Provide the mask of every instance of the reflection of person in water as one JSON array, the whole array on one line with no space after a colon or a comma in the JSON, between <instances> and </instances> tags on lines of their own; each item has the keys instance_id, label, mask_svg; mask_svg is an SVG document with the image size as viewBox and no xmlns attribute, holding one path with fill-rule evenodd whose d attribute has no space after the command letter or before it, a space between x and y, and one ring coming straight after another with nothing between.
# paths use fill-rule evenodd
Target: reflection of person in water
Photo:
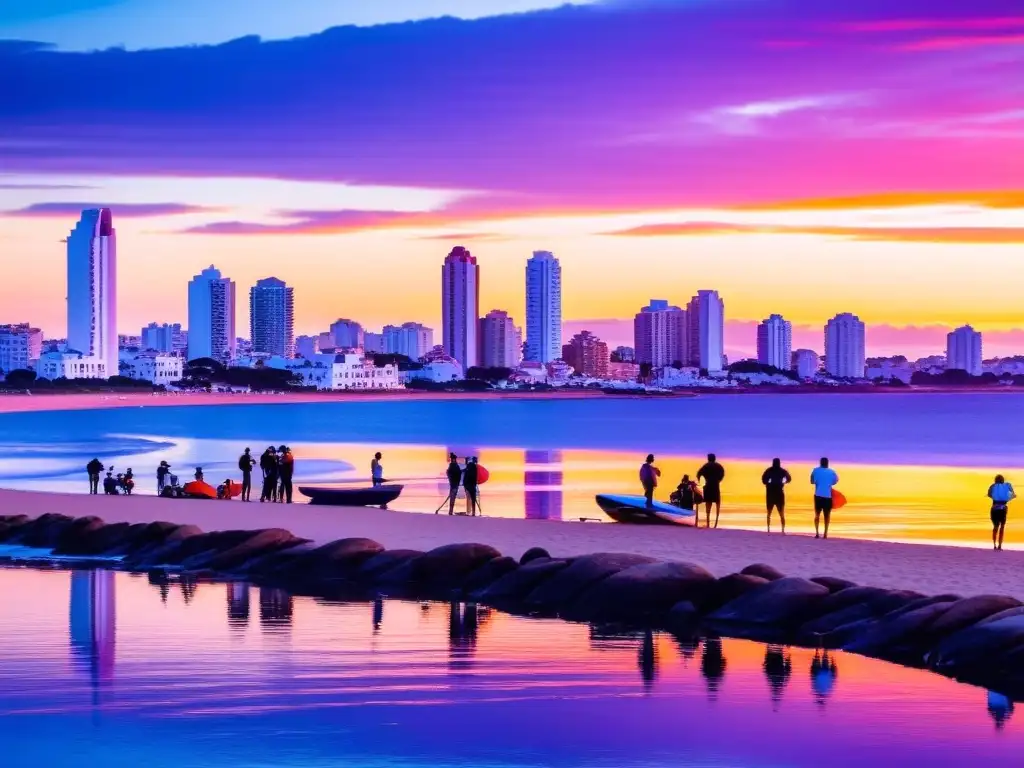
<instances>
[{"instance_id":1,"label":"reflection of person in water","mask_svg":"<svg viewBox=\"0 0 1024 768\"><path fill-rule=\"evenodd\" d=\"M644 633L643 640L639 652L638 660L643 681L647 690L651 689L651 686L656 678L657 670L657 651L652 631L648 629Z\"/></svg>"},{"instance_id":2,"label":"reflection of person in water","mask_svg":"<svg viewBox=\"0 0 1024 768\"><path fill-rule=\"evenodd\" d=\"M713 638L709 637L704 640L701 662L701 674L705 678L708 690L709 698L713 700L717 697L717 693L726 670L727 664L723 651L721 638Z\"/></svg>"},{"instance_id":3,"label":"reflection of person in water","mask_svg":"<svg viewBox=\"0 0 1024 768\"><path fill-rule=\"evenodd\" d=\"M1001 730L1014 711L1014 704L1009 698L1002 694L994 691L988 691L987 696L987 709L995 724L996 730Z\"/></svg>"},{"instance_id":4,"label":"reflection of person in water","mask_svg":"<svg viewBox=\"0 0 1024 768\"><path fill-rule=\"evenodd\" d=\"M812 689L816 703L820 706L824 706L834 687L837 675L837 665L827 649L818 649L813 657L810 670Z\"/></svg>"},{"instance_id":5,"label":"reflection of person in water","mask_svg":"<svg viewBox=\"0 0 1024 768\"><path fill-rule=\"evenodd\" d=\"M293 599L291 594L279 589L260 587L259 594L260 616L260 624L265 630L270 630L289 627L292 623L293 607Z\"/></svg>"},{"instance_id":6,"label":"reflection of person in water","mask_svg":"<svg viewBox=\"0 0 1024 768\"><path fill-rule=\"evenodd\" d=\"M464 606L454 599L449 605L449 668L455 670L467 669L470 665L475 654L478 623L478 607L473 603L466 603Z\"/></svg>"},{"instance_id":7,"label":"reflection of person in water","mask_svg":"<svg viewBox=\"0 0 1024 768\"><path fill-rule=\"evenodd\" d=\"M242 582L228 582L227 587L227 613L229 626L236 627L243 627L248 625L250 613L250 595L249 584Z\"/></svg>"},{"instance_id":8,"label":"reflection of person in water","mask_svg":"<svg viewBox=\"0 0 1024 768\"><path fill-rule=\"evenodd\" d=\"M777 709L792 671L792 660L784 647L780 645L770 644L766 647L765 658L763 664L763 669L768 680L773 709Z\"/></svg>"}]
</instances>

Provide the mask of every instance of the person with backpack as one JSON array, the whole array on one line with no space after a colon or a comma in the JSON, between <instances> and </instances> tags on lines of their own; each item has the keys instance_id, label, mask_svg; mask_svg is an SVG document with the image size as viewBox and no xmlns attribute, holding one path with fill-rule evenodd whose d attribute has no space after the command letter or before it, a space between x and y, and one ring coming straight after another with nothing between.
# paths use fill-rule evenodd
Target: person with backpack
<instances>
[{"instance_id":1,"label":"person with backpack","mask_svg":"<svg viewBox=\"0 0 1024 768\"><path fill-rule=\"evenodd\" d=\"M252 457L250 448L246 447L242 455L240 456L238 464L239 468L242 473L242 481L241 500L246 502L251 501L250 495L251 495L252 470L256 463L255 459Z\"/></svg>"},{"instance_id":2,"label":"person with backpack","mask_svg":"<svg viewBox=\"0 0 1024 768\"><path fill-rule=\"evenodd\" d=\"M260 502L271 502L276 501L277 495L277 486L279 474L279 467L276 451L272 445L262 455L259 463L263 474L263 485Z\"/></svg>"},{"instance_id":3,"label":"person with backpack","mask_svg":"<svg viewBox=\"0 0 1024 768\"><path fill-rule=\"evenodd\" d=\"M996 475L994 482L988 490L987 496L992 500L990 516L993 527L992 537L994 550L1002 550L1009 503L1017 497L1012 485L1006 481L1003 475Z\"/></svg>"},{"instance_id":4,"label":"person with backpack","mask_svg":"<svg viewBox=\"0 0 1024 768\"><path fill-rule=\"evenodd\" d=\"M86 468L89 480L89 491L90 495L98 495L98 491L100 482L100 476L104 469L104 464L97 458L95 458L88 463Z\"/></svg>"},{"instance_id":5,"label":"person with backpack","mask_svg":"<svg viewBox=\"0 0 1024 768\"><path fill-rule=\"evenodd\" d=\"M162 496L165 488L167 485L167 479L171 468L167 461L163 460L160 463L156 471L157 487L157 492L158 496Z\"/></svg>"}]
</instances>

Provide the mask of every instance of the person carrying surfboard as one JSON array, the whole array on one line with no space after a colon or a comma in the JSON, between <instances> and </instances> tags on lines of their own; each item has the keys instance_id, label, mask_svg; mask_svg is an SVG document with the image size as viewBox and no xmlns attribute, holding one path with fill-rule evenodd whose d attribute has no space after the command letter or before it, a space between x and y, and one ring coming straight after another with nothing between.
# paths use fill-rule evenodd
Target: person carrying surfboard
<instances>
[{"instance_id":1,"label":"person carrying surfboard","mask_svg":"<svg viewBox=\"0 0 1024 768\"><path fill-rule=\"evenodd\" d=\"M820 459L819 466L814 469L810 476L810 481L814 488L814 513L815 538L823 538L827 539L830 522L830 517L833 507L833 487L839 482L839 476L829 465L829 459L824 457ZM822 537L819 533L819 522L822 515L824 519L824 533Z\"/></svg>"},{"instance_id":2,"label":"person carrying surfboard","mask_svg":"<svg viewBox=\"0 0 1024 768\"><path fill-rule=\"evenodd\" d=\"M706 527L710 527L710 513L712 505L715 505L716 517L714 528L718 528L721 500L721 484L725 476L725 469L717 460L716 455L712 453L707 455L707 461L698 471L695 477L698 481L703 478L704 482L703 494L706 516Z\"/></svg>"},{"instance_id":3,"label":"person carrying surfboard","mask_svg":"<svg viewBox=\"0 0 1024 768\"><path fill-rule=\"evenodd\" d=\"M780 458L774 458L770 467L765 470L762 476L762 482L766 487L767 530L770 534L773 508L778 510L782 533L785 534L785 486L793 481L790 473L781 466Z\"/></svg>"},{"instance_id":4,"label":"person carrying surfboard","mask_svg":"<svg viewBox=\"0 0 1024 768\"><path fill-rule=\"evenodd\" d=\"M654 466L655 458L653 454L648 454L643 465L641 466L639 475L641 484L643 488L647 508L653 508L653 496L657 483L657 479L661 474L660 469Z\"/></svg>"},{"instance_id":5,"label":"person carrying surfboard","mask_svg":"<svg viewBox=\"0 0 1024 768\"><path fill-rule=\"evenodd\" d=\"M993 526L993 550L1002 550L1004 534L1009 502L1016 498L1016 494L1011 484L1005 481L1004 475L996 475L994 482L990 487L987 494L992 501L992 505L990 515Z\"/></svg>"}]
</instances>

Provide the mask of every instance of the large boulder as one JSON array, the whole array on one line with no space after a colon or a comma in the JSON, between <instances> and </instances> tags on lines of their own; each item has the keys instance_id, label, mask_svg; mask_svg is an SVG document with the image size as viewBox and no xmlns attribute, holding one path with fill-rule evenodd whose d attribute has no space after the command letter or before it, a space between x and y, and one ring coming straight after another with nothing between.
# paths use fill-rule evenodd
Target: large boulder
<instances>
[{"instance_id":1,"label":"large boulder","mask_svg":"<svg viewBox=\"0 0 1024 768\"><path fill-rule=\"evenodd\" d=\"M575 558L570 565L542 583L526 597L525 604L529 610L542 613L556 613L566 608L588 588L599 581L632 566L642 564L655 562L654 558L628 553L600 553Z\"/></svg>"},{"instance_id":2,"label":"large boulder","mask_svg":"<svg viewBox=\"0 0 1024 768\"><path fill-rule=\"evenodd\" d=\"M740 571L740 574L757 576L763 578L768 581L775 581L785 577L785 574L772 566L762 563L756 563L747 566Z\"/></svg>"},{"instance_id":3,"label":"large boulder","mask_svg":"<svg viewBox=\"0 0 1024 768\"><path fill-rule=\"evenodd\" d=\"M204 532L199 527L192 525L179 525L148 546L144 546L129 553L122 562L128 567L137 570L168 564L170 561L164 557L173 554L186 541L190 539L205 536Z\"/></svg>"},{"instance_id":4,"label":"large boulder","mask_svg":"<svg viewBox=\"0 0 1024 768\"><path fill-rule=\"evenodd\" d=\"M524 552L519 561L519 565L524 565L534 560L542 558L550 559L550 555L546 549L539 547L533 547Z\"/></svg>"},{"instance_id":5,"label":"large boulder","mask_svg":"<svg viewBox=\"0 0 1024 768\"><path fill-rule=\"evenodd\" d=\"M971 626L954 633L943 640L927 656L927 663L936 670L952 676L968 675L975 670L991 671L995 659L1024 644L1024 606L1005 610L986 618Z\"/></svg>"},{"instance_id":6,"label":"large boulder","mask_svg":"<svg viewBox=\"0 0 1024 768\"><path fill-rule=\"evenodd\" d=\"M289 531L281 528L272 528L252 532L247 538L224 550L220 550L208 557L186 560L183 564L185 568L201 568L220 573L228 572L241 567L255 558L269 553L287 549L307 542L310 540L297 537Z\"/></svg>"},{"instance_id":7,"label":"large boulder","mask_svg":"<svg viewBox=\"0 0 1024 768\"><path fill-rule=\"evenodd\" d=\"M297 581L307 585L319 580L334 579L357 574L360 567L372 558L384 551L384 546L373 540L360 537L351 537L330 542L287 562L286 566L280 571L280 576L288 581Z\"/></svg>"},{"instance_id":8,"label":"large boulder","mask_svg":"<svg viewBox=\"0 0 1024 768\"><path fill-rule=\"evenodd\" d=\"M233 569L233 574L270 582L274 581L278 574L289 570L291 566L301 558L307 556L319 547L315 543L307 541L284 549L276 550L256 556L240 566Z\"/></svg>"},{"instance_id":9,"label":"large boulder","mask_svg":"<svg viewBox=\"0 0 1024 768\"><path fill-rule=\"evenodd\" d=\"M564 617L575 620L614 622L641 622L653 620L664 620L669 610L678 603L685 600L699 605L715 584L715 577L701 566L678 562L655 562L634 565L598 581L586 590L561 613Z\"/></svg>"},{"instance_id":10,"label":"large boulder","mask_svg":"<svg viewBox=\"0 0 1024 768\"><path fill-rule=\"evenodd\" d=\"M882 618L843 645L843 650L894 661L918 662L922 660L926 649L928 628L934 621L948 610L954 601L930 603L912 610L897 610Z\"/></svg>"},{"instance_id":11,"label":"large boulder","mask_svg":"<svg viewBox=\"0 0 1024 768\"><path fill-rule=\"evenodd\" d=\"M51 546L55 552L75 552L83 547L83 543L106 525L101 518L94 516L87 516L73 519L70 524L65 526Z\"/></svg>"},{"instance_id":12,"label":"large boulder","mask_svg":"<svg viewBox=\"0 0 1024 768\"><path fill-rule=\"evenodd\" d=\"M513 557L503 556L492 559L467 575L462 585L462 591L468 594L489 586L507 574L519 568L519 564Z\"/></svg>"},{"instance_id":13,"label":"large boulder","mask_svg":"<svg viewBox=\"0 0 1024 768\"><path fill-rule=\"evenodd\" d=\"M382 551L364 561L360 566L357 572L357 578L362 581L375 581L379 576L424 554L423 551L407 549L392 549Z\"/></svg>"},{"instance_id":14,"label":"large boulder","mask_svg":"<svg viewBox=\"0 0 1024 768\"><path fill-rule=\"evenodd\" d=\"M181 527L179 524L163 521L154 521L156 522L134 524L130 526L121 537L119 541L102 551L102 554L110 556L119 555L128 555L163 542Z\"/></svg>"},{"instance_id":15,"label":"large boulder","mask_svg":"<svg viewBox=\"0 0 1024 768\"><path fill-rule=\"evenodd\" d=\"M916 593L893 591L864 587L854 587L829 595L816 606L816 616L810 618L800 627L797 638L801 642L814 645L822 638L828 647L838 647L872 621L918 598ZM845 628L850 629L840 637L834 634ZM853 630L855 624L861 629Z\"/></svg>"},{"instance_id":16,"label":"large boulder","mask_svg":"<svg viewBox=\"0 0 1024 768\"><path fill-rule=\"evenodd\" d=\"M697 607L705 612L711 612L734 600L744 594L769 582L770 581L760 576L748 574L732 573L718 579L710 591L702 605Z\"/></svg>"},{"instance_id":17,"label":"large boulder","mask_svg":"<svg viewBox=\"0 0 1024 768\"><path fill-rule=\"evenodd\" d=\"M941 639L1006 611L1022 607L1024 603L1012 597L993 595L980 595L959 600L950 605L947 610L930 625L928 634L931 641L936 643Z\"/></svg>"},{"instance_id":18,"label":"large boulder","mask_svg":"<svg viewBox=\"0 0 1024 768\"><path fill-rule=\"evenodd\" d=\"M785 577L775 581L771 581L750 591L731 601L710 615L712 621L737 625L757 625L784 628L798 624L813 611L817 603L830 594L826 587L798 577Z\"/></svg>"},{"instance_id":19,"label":"large boulder","mask_svg":"<svg viewBox=\"0 0 1024 768\"><path fill-rule=\"evenodd\" d=\"M413 569L413 576L416 581L434 587L460 587L467 576L487 562L501 556L500 552L489 545L474 543L449 544L435 548L416 560Z\"/></svg>"},{"instance_id":20,"label":"large boulder","mask_svg":"<svg viewBox=\"0 0 1024 768\"><path fill-rule=\"evenodd\" d=\"M505 575L487 587L472 593L473 598L481 603L503 607L518 606L534 589L570 565L570 561L562 559L542 559L534 560Z\"/></svg>"},{"instance_id":21,"label":"large boulder","mask_svg":"<svg viewBox=\"0 0 1024 768\"><path fill-rule=\"evenodd\" d=\"M57 555L99 555L123 543L133 526L127 523L117 523L106 525L92 526L88 529L72 526L67 532L53 552Z\"/></svg>"},{"instance_id":22,"label":"large boulder","mask_svg":"<svg viewBox=\"0 0 1024 768\"><path fill-rule=\"evenodd\" d=\"M18 534L22 528L32 520L26 515L12 515L0 517L0 542L5 542Z\"/></svg>"},{"instance_id":23,"label":"large boulder","mask_svg":"<svg viewBox=\"0 0 1024 768\"><path fill-rule=\"evenodd\" d=\"M830 593L835 593L859 586L854 582L836 577L824 576L812 577L809 581L820 584L829 589Z\"/></svg>"},{"instance_id":24,"label":"large boulder","mask_svg":"<svg viewBox=\"0 0 1024 768\"><path fill-rule=\"evenodd\" d=\"M67 515L52 513L46 513L20 527L10 539L9 543L38 548L52 548L56 546L62 533L72 524L74 519Z\"/></svg>"}]
</instances>

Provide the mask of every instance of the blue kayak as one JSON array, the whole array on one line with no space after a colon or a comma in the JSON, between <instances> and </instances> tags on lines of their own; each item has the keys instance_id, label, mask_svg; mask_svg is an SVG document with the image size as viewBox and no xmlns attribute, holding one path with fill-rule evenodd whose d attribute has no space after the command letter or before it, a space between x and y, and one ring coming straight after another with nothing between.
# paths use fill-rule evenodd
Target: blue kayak
<instances>
[{"instance_id":1,"label":"blue kayak","mask_svg":"<svg viewBox=\"0 0 1024 768\"><path fill-rule=\"evenodd\" d=\"M652 506L648 508L646 500L643 496L601 494L596 496L597 505L614 521L623 523L693 525L696 521L696 511L688 510L663 502L654 501Z\"/></svg>"}]
</instances>

